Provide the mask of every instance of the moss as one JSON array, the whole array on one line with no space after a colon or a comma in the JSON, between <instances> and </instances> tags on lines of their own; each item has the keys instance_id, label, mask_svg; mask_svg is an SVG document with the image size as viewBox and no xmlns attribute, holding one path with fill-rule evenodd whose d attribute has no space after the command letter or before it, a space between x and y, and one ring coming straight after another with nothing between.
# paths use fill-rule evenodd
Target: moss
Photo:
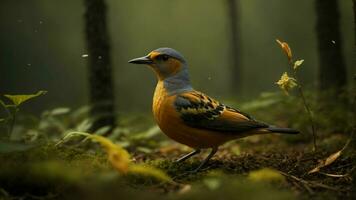
<instances>
[{"instance_id":1,"label":"moss","mask_svg":"<svg viewBox=\"0 0 356 200\"><path fill-rule=\"evenodd\" d=\"M57 199L187 199L236 199L291 199L295 198L304 199L312 198L317 199L351 198L355 193L355 169L349 176L342 178L334 178L319 173L308 174L319 162L340 149L345 143L348 137L342 134L325 134L318 138L319 149L316 153L311 151L310 135L283 136L279 135L267 135L252 137L229 143L221 147L218 153L203 170L197 173L187 173L197 167L207 154L198 155L182 163L177 164L171 161L188 151L178 145L173 145L159 138L155 138L157 145L149 146L150 151L137 151L136 142L128 148L134 151L133 158L136 162L152 165L167 172L174 180L175 184L161 182L149 177L134 175L123 176L115 171L110 165L104 152L95 144L78 144L76 140L66 145L56 146L51 142L46 143L24 151L0 154L0 189L6 192L0 192L0 198ZM287 176L286 181L279 183L254 183L247 180L248 174L252 171L263 168L271 168L288 174L312 183L318 183L331 188L314 185L308 186L313 192L308 191L303 183ZM334 163L322 169L322 173L337 174L348 174L355 165L356 154L352 148L348 148Z\"/></svg>"}]
</instances>

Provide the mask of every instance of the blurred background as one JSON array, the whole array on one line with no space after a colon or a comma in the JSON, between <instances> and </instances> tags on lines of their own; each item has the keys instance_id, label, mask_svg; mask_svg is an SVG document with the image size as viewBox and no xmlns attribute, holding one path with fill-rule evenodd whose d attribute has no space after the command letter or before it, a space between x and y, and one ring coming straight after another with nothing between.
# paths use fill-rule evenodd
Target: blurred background
<instances>
[{"instance_id":1,"label":"blurred background","mask_svg":"<svg viewBox=\"0 0 356 200\"><path fill-rule=\"evenodd\" d=\"M172 47L181 52L189 62L191 76L194 87L218 99L241 101L255 98L262 92L279 90L275 82L287 68L287 61L275 40L278 38L289 43L296 58L305 60L299 76L309 89L317 89L319 60L316 28L317 16L313 0L276 0L272 1L256 0L242 0L234 5L236 9L232 11L228 1L181 0L177 1L155 0L148 1L136 0L107 0L107 26L109 38L111 62L116 108L117 112L140 112L149 113L151 109L152 96L156 81L153 73L146 67L131 65L127 63L129 59L145 55L152 50L161 47ZM46 109L61 106L76 108L88 103L89 95L88 65L91 55L86 48L85 27L85 6L83 1L64 0L60 1L29 0L25 1L15 0L1 0L0 5L0 94L18 94L31 93L41 90L48 90L47 95L22 108L27 112L38 113ZM341 46L341 51L347 72L347 79L351 80L352 74L356 73L356 62L354 54L354 37L352 1L338 1L340 38L331 39L330 43ZM235 33L236 47L231 44ZM237 58L238 70L233 69ZM236 32L231 31L234 23Z\"/></svg>"}]
</instances>

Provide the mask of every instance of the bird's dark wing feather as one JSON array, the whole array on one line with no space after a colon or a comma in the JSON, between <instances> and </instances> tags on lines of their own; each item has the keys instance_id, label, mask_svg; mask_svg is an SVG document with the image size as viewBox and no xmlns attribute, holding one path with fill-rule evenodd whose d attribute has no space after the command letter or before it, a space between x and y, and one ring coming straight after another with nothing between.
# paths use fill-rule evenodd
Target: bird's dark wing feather
<instances>
[{"instance_id":1,"label":"bird's dark wing feather","mask_svg":"<svg viewBox=\"0 0 356 200\"><path fill-rule=\"evenodd\" d=\"M223 132L229 134L240 133L250 131L254 129L265 128L270 126L255 120L250 116L235 109L226 106L213 99L202 93L195 91L179 94L174 102L176 110L179 112L181 118L185 124L192 127L205 129L214 131Z\"/></svg>"}]
</instances>

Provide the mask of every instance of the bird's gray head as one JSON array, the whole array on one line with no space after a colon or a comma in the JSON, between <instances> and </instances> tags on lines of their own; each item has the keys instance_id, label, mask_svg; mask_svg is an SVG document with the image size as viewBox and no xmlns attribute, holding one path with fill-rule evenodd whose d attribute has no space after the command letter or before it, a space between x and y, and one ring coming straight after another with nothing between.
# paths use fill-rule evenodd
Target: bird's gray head
<instances>
[{"instance_id":1,"label":"bird's gray head","mask_svg":"<svg viewBox=\"0 0 356 200\"><path fill-rule=\"evenodd\" d=\"M183 90L184 92L187 88L191 89L189 78L188 70L188 66L186 61L182 54L172 48L168 48L164 47L165 48L159 48L149 53L148 55L130 60L129 63L138 64L144 64L148 65L153 69L157 76L160 81L164 81L164 84L167 90L171 92L175 92Z\"/></svg>"}]
</instances>

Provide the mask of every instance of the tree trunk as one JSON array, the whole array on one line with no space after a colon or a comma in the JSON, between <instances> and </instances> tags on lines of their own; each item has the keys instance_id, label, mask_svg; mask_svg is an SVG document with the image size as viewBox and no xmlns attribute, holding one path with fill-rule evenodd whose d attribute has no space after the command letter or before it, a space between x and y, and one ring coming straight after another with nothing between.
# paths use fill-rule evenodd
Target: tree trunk
<instances>
[{"instance_id":1,"label":"tree trunk","mask_svg":"<svg viewBox=\"0 0 356 200\"><path fill-rule=\"evenodd\" d=\"M231 79L231 89L234 94L241 92L242 85L242 75L240 63L241 63L241 59L240 52L238 48L238 47L240 43L239 39L238 18L239 20L238 11L238 0L227 0L228 14L228 16L230 25L231 43L230 41L231 47L231 52L230 54L232 58Z\"/></svg>"},{"instance_id":2,"label":"tree trunk","mask_svg":"<svg viewBox=\"0 0 356 200\"><path fill-rule=\"evenodd\" d=\"M338 0L316 0L315 3L317 17L316 30L318 43L319 59L319 87L320 91L332 90L338 94L346 88L347 84L346 68L342 53L342 44L340 30L339 19Z\"/></svg>"},{"instance_id":3,"label":"tree trunk","mask_svg":"<svg viewBox=\"0 0 356 200\"><path fill-rule=\"evenodd\" d=\"M356 0L353 0L353 7L354 21L354 33L355 47L356 45Z\"/></svg>"},{"instance_id":4,"label":"tree trunk","mask_svg":"<svg viewBox=\"0 0 356 200\"><path fill-rule=\"evenodd\" d=\"M112 74L110 54L109 38L106 17L107 7L104 0L83 0L86 8L85 15L85 26L86 42L88 53L88 60L89 86L91 110L91 116L93 121L92 132L103 126L109 126L113 127L115 124L114 99Z\"/></svg>"}]
</instances>

